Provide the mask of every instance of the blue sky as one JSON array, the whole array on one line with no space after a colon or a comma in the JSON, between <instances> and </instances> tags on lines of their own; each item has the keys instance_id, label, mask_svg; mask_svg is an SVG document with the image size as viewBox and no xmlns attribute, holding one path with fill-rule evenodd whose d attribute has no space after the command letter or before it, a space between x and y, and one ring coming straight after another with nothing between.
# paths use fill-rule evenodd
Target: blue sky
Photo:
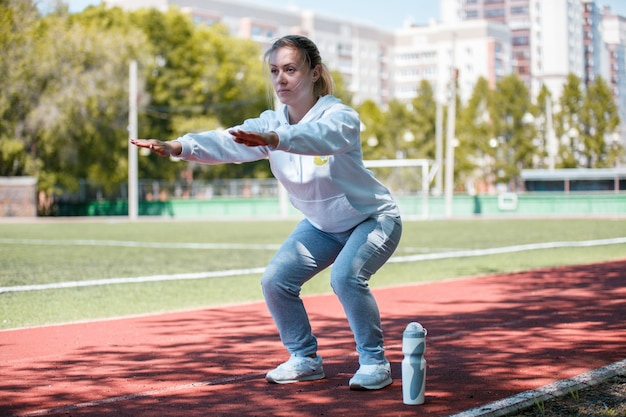
<instances>
[{"instance_id":1,"label":"blue sky","mask_svg":"<svg viewBox=\"0 0 626 417\"><path fill-rule=\"evenodd\" d=\"M401 27L407 19L417 24L425 24L432 18L437 19L439 15L438 0L390 0L371 2L366 2L362 0L243 0L251 3L280 8L295 7L302 10L310 10L321 14L340 17L374 24L382 28L391 29ZM612 11L626 17L626 0L596 0L596 4L601 7L605 5L610 6ZM71 11L79 11L90 4L99 4L101 0L67 0Z\"/></svg>"}]
</instances>

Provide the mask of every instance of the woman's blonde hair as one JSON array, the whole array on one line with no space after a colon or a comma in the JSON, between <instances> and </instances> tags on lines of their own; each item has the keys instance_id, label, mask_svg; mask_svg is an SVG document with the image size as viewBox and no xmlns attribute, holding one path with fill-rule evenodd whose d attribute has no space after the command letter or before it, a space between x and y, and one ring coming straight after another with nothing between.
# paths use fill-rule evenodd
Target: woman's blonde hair
<instances>
[{"instance_id":1,"label":"woman's blonde hair","mask_svg":"<svg viewBox=\"0 0 626 417\"><path fill-rule=\"evenodd\" d=\"M269 49L264 53L264 60L266 64L266 68L269 68L269 60L272 54L278 49L284 47L292 48L297 50L302 60L310 69L314 69L318 65L320 65L320 76L316 81L314 85L314 94L317 96L324 96L330 94L334 94L334 81L330 72L327 67L322 61L318 48L309 38L299 35L287 35L275 41ZM268 93L272 103L274 97L273 90L270 87Z\"/></svg>"}]
</instances>

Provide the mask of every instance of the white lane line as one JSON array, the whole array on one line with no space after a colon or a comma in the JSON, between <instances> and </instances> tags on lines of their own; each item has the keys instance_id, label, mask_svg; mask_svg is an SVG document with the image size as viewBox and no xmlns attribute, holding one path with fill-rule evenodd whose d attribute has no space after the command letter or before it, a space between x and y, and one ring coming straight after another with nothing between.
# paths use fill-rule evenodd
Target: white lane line
<instances>
[{"instance_id":1,"label":"white lane line","mask_svg":"<svg viewBox=\"0 0 626 417\"><path fill-rule=\"evenodd\" d=\"M163 281L189 280L221 277L236 276L255 274L262 274L266 268L253 268L206 272L179 274L147 276L103 279L80 281L72 281L44 284L38 284L4 287L0 287L0 293L15 292L33 291L55 289L83 287L119 284L139 283Z\"/></svg>"},{"instance_id":2,"label":"white lane line","mask_svg":"<svg viewBox=\"0 0 626 417\"><path fill-rule=\"evenodd\" d=\"M66 240L54 239L50 240L44 239L17 239L1 238L0 243L9 244L40 245L63 246L61 245L72 246L104 246L121 247L144 248L186 249L245 249L268 250L275 250L281 246L277 244L235 244L225 243L221 244L215 243L172 243L128 241L106 240Z\"/></svg>"},{"instance_id":3,"label":"white lane line","mask_svg":"<svg viewBox=\"0 0 626 417\"><path fill-rule=\"evenodd\" d=\"M31 291L93 286L104 285L138 283L164 281L186 280L256 274L261 274L265 271L265 267L194 273L115 278L80 281L72 281L55 283L0 287L0 293ZM388 263L402 263L441 259L493 255L533 250L572 247L584 247L620 244L626 243L626 237L583 241L549 242L510 246L506 247L482 249L453 251L436 253L401 256L393 256Z\"/></svg>"},{"instance_id":4,"label":"white lane line","mask_svg":"<svg viewBox=\"0 0 626 417\"><path fill-rule=\"evenodd\" d=\"M535 250L574 247L581 247L600 246L626 243L626 237L602 239L595 240L581 241L549 242L528 244L494 248L455 251L425 254L392 257L389 261L398 263L450 258L482 256L508 253Z\"/></svg>"}]
</instances>

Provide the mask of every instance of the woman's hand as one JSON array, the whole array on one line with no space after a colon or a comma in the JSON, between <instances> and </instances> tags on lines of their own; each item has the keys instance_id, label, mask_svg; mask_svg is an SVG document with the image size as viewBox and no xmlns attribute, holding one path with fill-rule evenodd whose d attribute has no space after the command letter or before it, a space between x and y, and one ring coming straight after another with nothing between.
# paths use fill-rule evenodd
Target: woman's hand
<instances>
[{"instance_id":1,"label":"woman's hand","mask_svg":"<svg viewBox=\"0 0 626 417\"><path fill-rule=\"evenodd\" d=\"M169 156L178 156L182 151L182 146L179 142L175 141L162 141L154 139L132 139L130 143L139 147L148 149L152 152L160 156L168 157Z\"/></svg>"},{"instance_id":2,"label":"woman's hand","mask_svg":"<svg viewBox=\"0 0 626 417\"><path fill-rule=\"evenodd\" d=\"M238 143L243 144L250 147L257 146L277 146L279 141L278 135L273 132L263 133L242 131L240 130L230 130L229 133L234 137L234 141Z\"/></svg>"}]
</instances>

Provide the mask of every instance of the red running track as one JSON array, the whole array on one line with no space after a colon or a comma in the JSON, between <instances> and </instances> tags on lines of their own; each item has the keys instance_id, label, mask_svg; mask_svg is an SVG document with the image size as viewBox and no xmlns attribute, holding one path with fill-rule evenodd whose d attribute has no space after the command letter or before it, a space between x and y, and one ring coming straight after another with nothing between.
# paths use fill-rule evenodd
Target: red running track
<instances>
[{"instance_id":1,"label":"red running track","mask_svg":"<svg viewBox=\"0 0 626 417\"><path fill-rule=\"evenodd\" d=\"M394 383L380 392L351 392L346 383L358 366L351 335L341 307L333 295L304 298L325 360L326 380L278 386L264 382L264 373L287 358L263 303L140 317L4 331L0 332L0 416L83 416L87 417L218 416L448 416L626 359L626 260L616 262L420 284L374 290L383 318L388 353L394 376ZM420 321L428 330L426 357L428 361L426 403L417 407L402 404L400 369L402 332L409 321Z\"/></svg>"}]
</instances>

